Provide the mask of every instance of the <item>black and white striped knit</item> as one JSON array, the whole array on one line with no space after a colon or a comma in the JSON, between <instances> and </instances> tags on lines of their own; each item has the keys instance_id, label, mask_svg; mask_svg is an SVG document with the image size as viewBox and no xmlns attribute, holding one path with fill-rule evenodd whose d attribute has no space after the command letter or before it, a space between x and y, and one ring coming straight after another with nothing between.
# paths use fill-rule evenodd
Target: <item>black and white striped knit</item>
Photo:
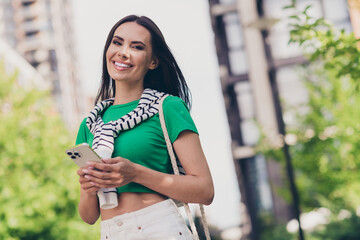
<instances>
[{"instance_id":1,"label":"black and white striped knit","mask_svg":"<svg viewBox=\"0 0 360 240\"><path fill-rule=\"evenodd\" d=\"M147 88L143 92L138 105L134 110L115 121L111 121L105 124L104 123L101 117L101 113L114 103L114 99L108 99L98 103L92 111L87 119L86 123L88 127L94 136L93 145L94 150L102 148L109 149L113 153L114 143L114 138L118 136L121 131L129 130L134 127L138 124L158 113L159 100L167 94L154 90Z\"/></svg>"},{"instance_id":2,"label":"black and white striped knit","mask_svg":"<svg viewBox=\"0 0 360 240\"><path fill-rule=\"evenodd\" d=\"M101 158L106 159L111 158L114 148L114 138L118 136L120 132L134 128L138 124L148 119L158 113L160 99L168 94L160 92L148 88L143 91L137 107L132 111L115 121L111 121L105 124L102 119L101 115L106 109L114 103L114 99L108 99L98 103L90 113L86 121L86 125L94 136L92 147L94 150ZM117 194L115 188L109 188L107 189L102 189L98 191L98 195L101 208L107 209L117 207Z\"/></svg>"}]
</instances>

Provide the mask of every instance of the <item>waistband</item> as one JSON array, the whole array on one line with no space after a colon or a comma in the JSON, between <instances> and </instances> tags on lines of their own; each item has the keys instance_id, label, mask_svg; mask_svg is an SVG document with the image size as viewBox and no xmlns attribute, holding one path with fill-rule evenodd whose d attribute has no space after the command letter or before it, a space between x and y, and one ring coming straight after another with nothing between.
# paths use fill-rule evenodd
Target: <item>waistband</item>
<instances>
[{"instance_id":1,"label":"waistband","mask_svg":"<svg viewBox=\"0 0 360 240\"><path fill-rule=\"evenodd\" d=\"M176 205L172 199L168 199L149 206L142 209L127 213L116 216L110 219L105 220L101 221L101 229L104 230L110 228L115 225L119 226L128 225L124 223L131 222L135 222L138 224L144 224L157 218L161 218L170 214L180 214L176 206Z\"/></svg>"}]
</instances>

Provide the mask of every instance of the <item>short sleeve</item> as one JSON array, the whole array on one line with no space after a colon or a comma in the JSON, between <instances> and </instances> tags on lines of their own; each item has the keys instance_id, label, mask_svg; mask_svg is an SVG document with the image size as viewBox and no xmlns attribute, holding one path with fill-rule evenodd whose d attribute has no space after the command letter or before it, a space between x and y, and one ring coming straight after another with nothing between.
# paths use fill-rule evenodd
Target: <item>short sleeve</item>
<instances>
[{"instance_id":1,"label":"short sleeve","mask_svg":"<svg viewBox=\"0 0 360 240\"><path fill-rule=\"evenodd\" d=\"M198 134L198 132L194 122L190 114L188 107L184 101L178 97L170 96L164 100L163 107L165 121L169 136L172 143L176 140L181 132L188 130Z\"/></svg>"},{"instance_id":2,"label":"short sleeve","mask_svg":"<svg viewBox=\"0 0 360 240\"><path fill-rule=\"evenodd\" d=\"M89 131L86 125L86 118L81 122L76 139L76 145L83 143L87 143L88 141L88 136Z\"/></svg>"}]
</instances>

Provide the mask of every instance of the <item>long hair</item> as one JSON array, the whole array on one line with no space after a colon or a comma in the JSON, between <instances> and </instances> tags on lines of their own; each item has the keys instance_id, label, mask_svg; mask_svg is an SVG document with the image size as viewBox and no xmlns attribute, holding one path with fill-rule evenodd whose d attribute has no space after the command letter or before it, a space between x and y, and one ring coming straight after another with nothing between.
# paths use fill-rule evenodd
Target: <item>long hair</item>
<instances>
[{"instance_id":1,"label":"long hair","mask_svg":"<svg viewBox=\"0 0 360 240\"><path fill-rule=\"evenodd\" d=\"M191 106L190 91L183 75L160 30L154 22L147 17L143 16L130 15L121 19L113 26L108 35L104 48L103 53L102 76L102 81L99 90L95 99L95 104L101 101L115 96L115 81L111 81L109 73L107 68L106 53L112 40L115 30L122 24L128 22L135 22L144 27L149 31L151 36L152 52L154 59L157 59L158 63L157 68L148 71L144 78L144 88L150 88L180 97L190 108Z\"/></svg>"}]
</instances>

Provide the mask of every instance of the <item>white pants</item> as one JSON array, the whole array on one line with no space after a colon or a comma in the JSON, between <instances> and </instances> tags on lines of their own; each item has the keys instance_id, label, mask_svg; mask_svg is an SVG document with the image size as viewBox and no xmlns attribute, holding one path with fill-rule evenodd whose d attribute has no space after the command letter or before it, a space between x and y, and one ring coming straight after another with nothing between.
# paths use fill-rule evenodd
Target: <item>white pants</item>
<instances>
[{"instance_id":1,"label":"white pants","mask_svg":"<svg viewBox=\"0 0 360 240\"><path fill-rule=\"evenodd\" d=\"M120 215L107 220L101 221L101 240L175 240L179 239L188 240L192 240L192 236L173 200L169 199L136 211Z\"/></svg>"}]
</instances>

